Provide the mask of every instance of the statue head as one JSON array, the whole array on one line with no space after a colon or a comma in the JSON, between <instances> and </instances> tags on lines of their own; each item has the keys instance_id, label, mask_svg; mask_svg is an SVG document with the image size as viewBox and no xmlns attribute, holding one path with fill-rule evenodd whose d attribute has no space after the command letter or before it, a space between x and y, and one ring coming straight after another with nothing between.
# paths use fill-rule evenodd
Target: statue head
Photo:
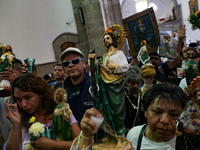
<instances>
[{"instance_id":1,"label":"statue head","mask_svg":"<svg viewBox=\"0 0 200 150\"><path fill-rule=\"evenodd\" d=\"M107 48L111 47L109 46L114 46L116 48L118 47L117 43L118 44L117 40L117 36L113 33L111 32L107 32L109 33L104 34L103 38L104 44L106 47ZM111 38L111 42L110 42L107 44L106 45L107 39L108 38L110 37Z\"/></svg>"}]
</instances>

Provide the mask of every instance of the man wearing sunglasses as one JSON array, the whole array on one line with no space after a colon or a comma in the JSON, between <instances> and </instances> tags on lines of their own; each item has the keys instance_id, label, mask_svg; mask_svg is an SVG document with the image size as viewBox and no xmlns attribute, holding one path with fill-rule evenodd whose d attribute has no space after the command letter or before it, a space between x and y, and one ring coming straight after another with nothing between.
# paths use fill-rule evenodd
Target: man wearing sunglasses
<instances>
[{"instance_id":1,"label":"man wearing sunglasses","mask_svg":"<svg viewBox=\"0 0 200 150\"><path fill-rule=\"evenodd\" d=\"M79 123L80 123L83 116L86 110L93 107L93 104L91 96L89 92L90 82L90 78L89 73L85 70L86 62L84 58L83 59L83 54L78 48L70 47L63 51L60 57L63 65L65 68L68 75L64 82L64 87L67 92L67 102L68 102L73 113L73 114Z\"/></svg>"}]
</instances>

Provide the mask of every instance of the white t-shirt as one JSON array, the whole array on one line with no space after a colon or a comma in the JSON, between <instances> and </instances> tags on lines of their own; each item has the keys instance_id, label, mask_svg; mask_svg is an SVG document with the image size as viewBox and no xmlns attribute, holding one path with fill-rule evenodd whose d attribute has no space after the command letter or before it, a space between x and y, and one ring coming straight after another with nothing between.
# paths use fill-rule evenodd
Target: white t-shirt
<instances>
[{"instance_id":1,"label":"white t-shirt","mask_svg":"<svg viewBox=\"0 0 200 150\"><path fill-rule=\"evenodd\" d=\"M176 136L170 140L166 142L159 143L151 141L148 139L143 135L143 136L140 149L143 150L175 150L176 138ZM133 145L133 149L137 149L137 144L139 136L141 130L144 125L140 125L142 126L137 126L132 128L128 133L127 138L132 144Z\"/></svg>"}]
</instances>

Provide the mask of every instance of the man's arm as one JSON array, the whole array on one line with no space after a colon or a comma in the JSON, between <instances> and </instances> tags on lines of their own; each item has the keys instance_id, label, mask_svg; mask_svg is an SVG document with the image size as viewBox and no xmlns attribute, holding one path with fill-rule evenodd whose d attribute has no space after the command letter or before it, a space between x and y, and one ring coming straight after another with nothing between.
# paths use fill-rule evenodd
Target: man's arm
<instances>
[{"instance_id":1,"label":"man's arm","mask_svg":"<svg viewBox=\"0 0 200 150\"><path fill-rule=\"evenodd\" d=\"M186 28L185 30L185 25L181 25L180 27L179 25L179 30L177 30L178 36L177 52L177 58L173 61L169 61L168 59L167 64L170 69L174 69L173 68L178 66L179 65L181 61L181 57L180 56L182 53L182 44L184 37L185 39L185 34Z\"/></svg>"}]
</instances>

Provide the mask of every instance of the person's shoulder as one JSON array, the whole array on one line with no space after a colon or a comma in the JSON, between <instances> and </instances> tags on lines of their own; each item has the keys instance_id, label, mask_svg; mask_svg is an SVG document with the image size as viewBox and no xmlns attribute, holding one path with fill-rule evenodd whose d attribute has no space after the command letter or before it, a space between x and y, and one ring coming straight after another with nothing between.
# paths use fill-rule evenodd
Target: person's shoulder
<instances>
[{"instance_id":1,"label":"person's shoulder","mask_svg":"<svg viewBox=\"0 0 200 150\"><path fill-rule=\"evenodd\" d=\"M87 70L85 68L84 73L84 77L82 82L86 82L90 83L90 77L91 77Z\"/></svg>"},{"instance_id":2,"label":"person's shoulder","mask_svg":"<svg viewBox=\"0 0 200 150\"><path fill-rule=\"evenodd\" d=\"M128 133L127 135L127 139L131 141L135 138L137 137L138 138L141 130L142 128L145 124L143 125L141 125L133 127Z\"/></svg>"}]
</instances>

